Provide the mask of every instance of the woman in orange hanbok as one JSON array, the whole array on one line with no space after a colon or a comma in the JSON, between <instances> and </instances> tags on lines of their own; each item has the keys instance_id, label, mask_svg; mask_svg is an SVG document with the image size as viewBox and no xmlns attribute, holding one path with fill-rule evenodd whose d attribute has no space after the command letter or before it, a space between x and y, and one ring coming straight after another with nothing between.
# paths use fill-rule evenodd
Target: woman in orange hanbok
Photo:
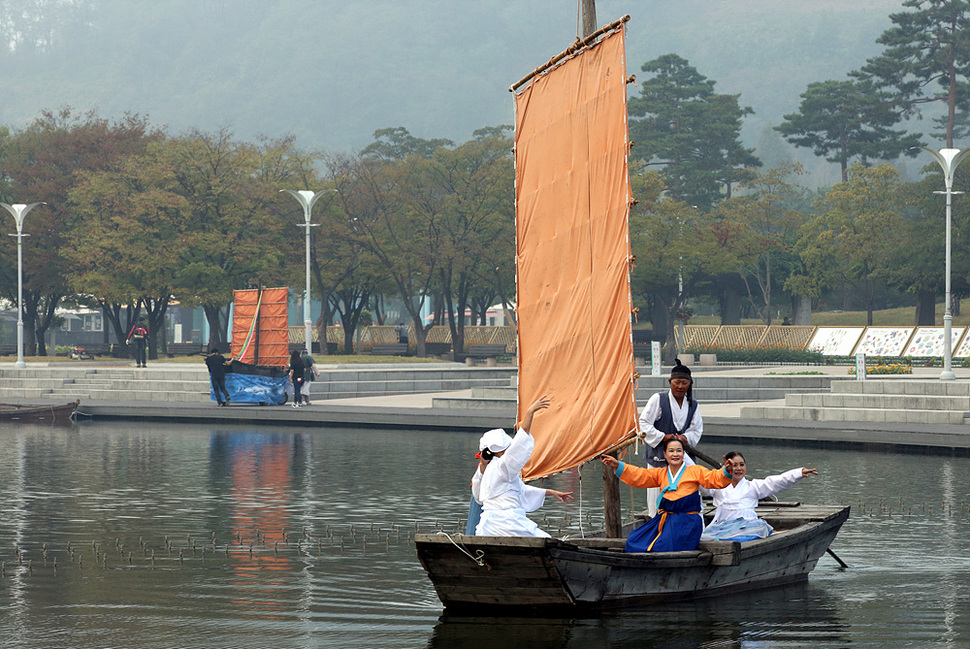
<instances>
[{"instance_id":1,"label":"woman in orange hanbok","mask_svg":"<svg viewBox=\"0 0 970 649\"><path fill-rule=\"evenodd\" d=\"M708 470L698 466L684 464L684 443L676 436L670 434L662 444L667 467L643 468L627 464L610 456L602 456L603 463L613 469L622 482L640 488L661 487L658 499L658 513L645 524L631 532L626 542L626 552L660 552L696 550L704 527L699 488L719 489L732 484L732 473L725 468Z\"/></svg>"}]
</instances>

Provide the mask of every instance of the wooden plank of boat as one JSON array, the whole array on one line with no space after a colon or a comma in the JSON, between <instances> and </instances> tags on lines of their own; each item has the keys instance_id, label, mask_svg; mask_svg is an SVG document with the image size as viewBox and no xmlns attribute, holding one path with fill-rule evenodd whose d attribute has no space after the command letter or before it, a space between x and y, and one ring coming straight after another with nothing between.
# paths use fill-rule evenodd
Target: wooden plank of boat
<instances>
[{"instance_id":1,"label":"wooden plank of boat","mask_svg":"<svg viewBox=\"0 0 970 649\"><path fill-rule=\"evenodd\" d=\"M5 421L36 422L63 423L70 422L80 402L76 402L60 405L9 404L0 404L0 420Z\"/></svg>"},{"instance_id":2,"label":"wooden plank of boat","mask_svg":"<svg viewBox=\"0 0 970 649\"><path fill-rule=\"evenodd\" d=\"M726 592L762 588L803 580L815 566L849 515L849 509L829 505L774 508L787 513L774 515L769 521L780 531L768 538L749 542L703 542L696 551L661 553L629 554L622 552L624 539L589 538L560 540L513 537L485 537L430 535L416 536L418 555L444 605L449 608L485 607L592 608L627 606L713 596Z\"/></svg>"}]
</instances>

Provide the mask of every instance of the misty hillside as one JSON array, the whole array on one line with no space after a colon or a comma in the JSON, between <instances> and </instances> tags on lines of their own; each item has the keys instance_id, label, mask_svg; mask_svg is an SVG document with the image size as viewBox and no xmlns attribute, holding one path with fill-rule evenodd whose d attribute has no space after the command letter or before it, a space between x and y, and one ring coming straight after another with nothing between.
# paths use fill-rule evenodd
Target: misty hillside
<instances>
[{"instance_id":1,"label":"misty hillside","mask_svg":"<svg viewBox=\"0 0 970 649\"><path fill-rule=\"evenodd\" d=\"M509 85L564 48L576 37L576 0L422 0L157 0L151 3L126 0L8 0L0 4L0 30L8 45L0 54L3 89L0 123L20 127L44 109L68 104L80 109L97 108L106 116L135 111L177 131L193 127L210 130L227 124L240 136L295 134L304 147L353 151L369 143L374 129L402 125L418 136L466 140L477 127L512 122ZM790 156L814 162L766 129L797 107L800 93L809 82L842 77L881 49L873 41L889 24L888 13L902 9L900 0L807 0L801 3L772 0L600 0L597 5L600 24L629 13L628 73L639 73L644 61L676 51L717 84L717 92L741 94L741 104L754 108L743 135L750 146L759 145L768 164ZM822 162L819 181L836 170Z\"/></svg>"}]
</instances>

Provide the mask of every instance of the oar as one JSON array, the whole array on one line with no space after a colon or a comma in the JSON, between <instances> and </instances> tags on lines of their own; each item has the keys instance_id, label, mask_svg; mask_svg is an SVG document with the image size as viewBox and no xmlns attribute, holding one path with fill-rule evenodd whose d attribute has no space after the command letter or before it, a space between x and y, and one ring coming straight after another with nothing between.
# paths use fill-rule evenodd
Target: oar
<instances>
[{"instance_id":1,"label":"oar","mask_svg":"<svg viewBox=\"0 0 970 649\"><path fill-rule=\"evenodd\" d=\"M684 444L687 453L703 461L713 468L721 468L722 463L715 459L699 451L694 447L688 444Z\"/></svg>"},{"instance_id":2,"label":"oar","mask_svg":"<svg viewBox=\"0 0 970 649\"><path fill-rule=\"evenodd\" d=\"M826 548L826 552L836 560L843 569L847 569L850 567L842 560L841 560L831 548Z\"/></svg>"},{"instance_id":3,"label":"oar","mask_svg":"<svg viewBox=\"0 0 970 649\"><path fill-rule=\"evenodd\" d=\"M722 463L707 455L688 444L684 444L686 452L699 459L716 469L721 468ZM637 436L633 435L628 438L618 443L597 456L598 457L608 453L620 450L632 444L637 441Z\"/></svg>"}]
</instances>

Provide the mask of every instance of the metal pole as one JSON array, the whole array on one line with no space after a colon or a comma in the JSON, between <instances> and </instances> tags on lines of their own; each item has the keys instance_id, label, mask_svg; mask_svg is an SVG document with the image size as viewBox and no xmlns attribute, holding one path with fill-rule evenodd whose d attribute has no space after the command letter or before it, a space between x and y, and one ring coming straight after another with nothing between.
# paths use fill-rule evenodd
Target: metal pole
<instances>
[{"instance_id":1,"label":"metal pole","mask_svg":"<svg viewBox=\"0 0 970 649\"><path fill-rule=\"evenodd\" d=\"M23 235L22 230L22 220L18 219L17 228L18 260L18 319L17 323L18 345L18 359L15 365L18 368L26 368L24 357L24 334L23 307L22 246Z\"/></svg>"},{"instance_id":2,"label":"metal pole","mask_svg":"<svg viewBox=\"0 0 970 649\"><path fill-rule=\"evenodd\" d=\"M0 203L15 219L17 232L13 236L17 237L18 249L18 321L17 326L18 348L18 359L14 367L21 368L27 367L24 359L24 334L23 311L23 282L22 241L24 236L30 236L23 234L23 222L26 214L38 205L46 203L38 203L28 204L17 204L11 205L4 203Z\"/></svg>"},{"instance_id":3,"label":"metal pole","mask_svg":"<svg viewBox=\"0 0 970 649\"><path fill-rule=\"evenodd\" d=\"M944 366L940 376L940 380L952 380L956 378L952 368L952 337L951 290L951 227L952 185L952 177L947 177L946 191L945 260L945 295L944 328Z\"/></svg>"},{"instance_id":4,"label":"metal pole","mask_svg":"<svg viewBox=\"0 0 970 649\"><path fill-rule=\"evenodd\" d=\"M924 147L919 147L932 155L944 172L945 191L936 193L944 193L946 197L945 252L945 291L943 371L940 376L940 380L952 380L956 378L952 368L952 323L951 300L951 227L952 195L963 192L953 192L952 188L953 180L957 167L966 155L970 153L970 149L945 148L938 151Z\"/></svg>"},{"instance_id":5,"label":"metal pole","mask_svg":"<svg viewBox=\"0 0 970 649\"><path fill-rule=\"evenodd\" d=\"M311 243L310 226L312 205L305 203L304 208L306 239L306 283L304 307L305 346L308 353L312 353L312 335L313 323L311 317L310 303L311 297L311 269L310 265Z\"/></svg>"},{"instance_id":6,"label":"metal pole","mask_svg":"<svg viewBox=\"0 0 970 649\"><path fill-rule=\"evenodd\" d=\"M323 194L332 192L337 193L337 189L329 189L314 193L308 190L291 190L285 189L280 191L292 195L300 204L303 209L305 224L301 227L305 227L306 235L306 286L304 300L304 325L305 345L308 352L312 353L312 341L313 323L310 310L311 286L311 241L310 228L317 225L311 223L312 209L315 203ZM321 339L321 349L324 349L325 341Z\"/></svg>"}]
</instances>

